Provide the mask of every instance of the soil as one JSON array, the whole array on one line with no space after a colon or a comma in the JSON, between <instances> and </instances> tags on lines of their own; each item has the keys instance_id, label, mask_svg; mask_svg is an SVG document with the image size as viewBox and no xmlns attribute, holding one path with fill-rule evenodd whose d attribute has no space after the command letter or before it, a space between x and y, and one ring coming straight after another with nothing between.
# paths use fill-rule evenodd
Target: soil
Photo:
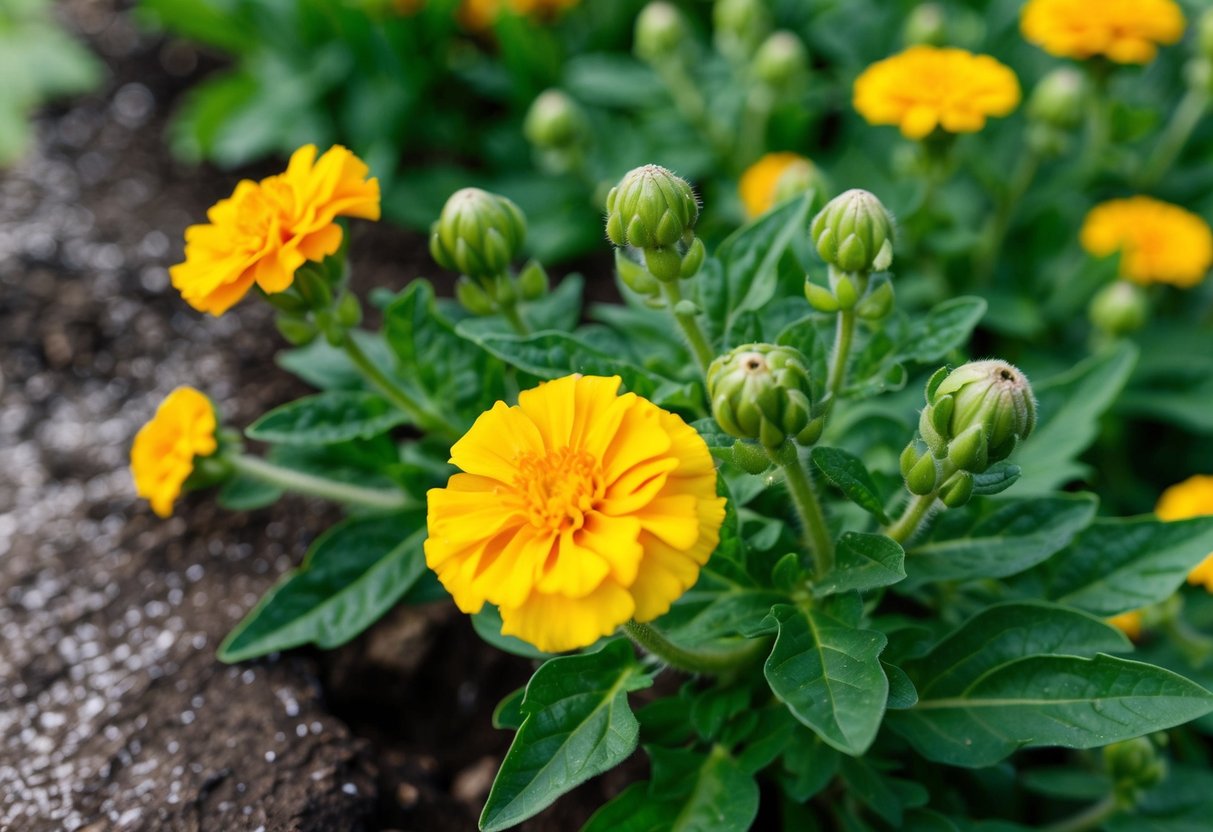
<instances>
[{"instance_id":1,"label":"soil","mask_svg":"<svg viewBox=\"0 0 1213 832\"><path fill-rule=\"evenodd\" d=\"M214 62L187 45L142 34L117 0L67 0L58 6L64 20L105 60L111 74L99 93L39 115L37 144L27 160L0 175L0 721L0 830L419 830L471 830L510 735L490 727L493 705L528 679L533 665L485 646L449 604L397 609L356 641L333 652L297 651L231 667L213 657L219 641L281 574L298 563L309 542L339 516L330 505L295 497L251 514L221 511L206 493L184 498L171 521L162 521L135 499L126 466L130 440L167 392L185 383L211 394L229 424L245 425L266 409L307 391L271 362L280 345L267 306L248 301L219 319L195 315L170 288L166 267L180 258L182 231L245 175L179 165L167 153L163 132L176 100ZM362 281L396 288L429 265L423 238L397 229L362 223L352 246ZM520 829L541 832L573 830L644 764L585 785Z\"/></svg>"}]
</instances>

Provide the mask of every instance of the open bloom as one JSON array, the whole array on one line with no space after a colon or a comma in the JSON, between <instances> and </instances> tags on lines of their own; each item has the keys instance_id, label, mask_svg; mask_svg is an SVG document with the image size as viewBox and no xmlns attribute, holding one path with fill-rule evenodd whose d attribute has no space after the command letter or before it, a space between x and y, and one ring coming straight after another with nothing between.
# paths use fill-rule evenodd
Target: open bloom
<instances>
[{"instance_id":1,"label":"open bloom","mask_svg":"<svg viewBox=\"0 0 1213 832\"><path fill-rule=\"evenodd\" d=\"M1159 518L1166 521L1186 519L1206 515L1213 515L1213 476L1197 475L1164 490L1156 507L1156 513ZM1213 593L1213 552L1189 573L1188 580L1190 584L1203 586Z\"/></svg>"},{"instance_id":2,"label":"open bloom","mask_svg":"<svg viewBox=\"0 0 1213 832\"><path fill-rule=\"evenodd\" d=\"M452 475L446 487L429 490L426 559L462 611L474 614L486 601L499 606L505 634L513 634L548 652L587 646L628 620L648 621L664 613L693 583L718 542L726 501L716 495L716 472L705 442L682 419L631 393L618 395L619 377L568 376L521 393L517 407L498 402L451 448L451 462L465 472Z\"/></svg>"},{"instance_id":3,"label":"open bloom","mask_svg":"<svg viewBox=\"0 0 1213 832\"><path fill-rule=\"evenodd\" d=\"M138 431L132 447L130 467L138 496L148 499L154 512L161 517L170 517L174 502L180 494L183 485L193 471L195 457L211 455L217 449L215 412L212 403L204 394L191 387L179 387L170 393L159 406L153 418Z\"/></svg>"},{"instance_id":4,"label":"open bloom","mask_svg":"<svg viewBox=\"0 0 1213 832\"><path fill-rule=\"evenodd\" d=\"M1030 0L1021 10L1021 30L1025 38L1053 55L1081 59L1102 55L1118 63L1147 63L1155 58L1158 45L1176 43L1182 36L1186 22L1179 6L1174 0Z\"/></svg>"},{"instance_id":5,"label":"open bloom","mask_svg":"<svg viewBox=\"0 0 1213 832\"><path fill-rule=\"evenodd\" d=\"M807 158L792 152L773 152L763 156L743 172L738 185L739 193L747 218L753 219L767 212L780 201L781 190L786 190L789 197L812 186L813 181L820 179L820 175ZM786 189L780 185L789 185Z\"/></svg>"},{"instance_id":6,"label":"open bloom","mask_svg":"<svg viewBox=\"0 0 1213 832\"><path fill-rule=\"evenodd\" d=\"M1010 114L1020 102L1020 86L1013 71L992 57L974 54L962 49L918 45L871 65L854 81L853 106L870 123L876 125L896 125L907 138L922 139L938 128L953 133L975 132L981 130L990 116L1000 117Z\"/></svg>"},{"instance_id":7,"label":"open bloom","mask_svg":"<svg viewBox=\"0 0 1213 832\"><path fill-rule=\"evenodd\" d=\"M296 270L307 261L319 261L338 250L344 233L335 218L342 216L377 220L380 215L380 193L377 179L367 179L368 167L344 147L334 146L317 159L315 145L306 145L293 153L286 172L257 181L241 180L231 197L220 201L208 211L208 224L186 228L185 261L169 269L173 285L193 308L218 316L244 297L255 283L268 293L283 292L292 285Z\"/></svg>"},{"instance_id":8,"label":"open bloom","mask_svg":"<svg viewBox=\"0 0 1213 832\"><path fill-rule=\"evenodd\" d=\"M1087 214L1080 235L1081 244L1090 254L1101 257L1119 252L1121 256L1120 276L1139 284L1164 283L1186 288L1199 284L1213 263L1213 232L1201 217L1180 207L1145 196L1101 202Z\"/></svg>"}]
</instances>

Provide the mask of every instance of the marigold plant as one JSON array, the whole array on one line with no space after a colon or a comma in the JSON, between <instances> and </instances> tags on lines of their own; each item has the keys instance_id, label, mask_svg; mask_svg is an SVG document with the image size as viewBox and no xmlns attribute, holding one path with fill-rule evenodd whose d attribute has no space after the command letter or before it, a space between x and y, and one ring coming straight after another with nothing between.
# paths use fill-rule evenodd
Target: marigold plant
<instances>
[{"instance_id":1,"label":"marigold plant","mask_svg":"<svg viewBox=\"0 0 1213 832\"><path fill-rule=\"evenodd\" d=\"M1171 0L1029 0L1021 10L1021 26L1024 37L1053 55L1081 59L1103 56L1118 63L1144 64L1154 60L1159 45L1174 44L1183 36L1185 19L1179 4Z\"/></svg>"}]
</instances>

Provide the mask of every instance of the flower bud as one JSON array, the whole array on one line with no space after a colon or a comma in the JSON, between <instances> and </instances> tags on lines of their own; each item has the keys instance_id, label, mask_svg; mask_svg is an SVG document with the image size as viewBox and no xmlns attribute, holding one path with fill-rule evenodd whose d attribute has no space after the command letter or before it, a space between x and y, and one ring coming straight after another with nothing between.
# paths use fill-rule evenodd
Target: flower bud
<instances>
[{"instance_id":1,"label":"flower bud","mask_svg":"<svg viewBox=\"0 0 1213 832\"><path fill-rule=\"evenodd\" d=\"M536 147L547 150L559 150L572 148L582 143L588 132L585 116L575 101L561 90L549 89L540 94L531 104L523 124L524 136Z\"/></svg>"},{"instance_id":2,"label":"flower bud","mask_svg":"<svg viewBox=\"0 0 1213 832\"><path fill-rule=\"evenodd\" d=\"M974 489L974 475L966 471L961 470L954 473L941 487L939 497L942 503L949 508L957 508L963 506L971 499Z\"/></svg>"},{"instance_id":3,"label":"flower bud","mask_svg":"<svg viewBox=\"0 0 1213 832\"><path fill-rule=\"evenodd\" d=\"M635 260L627 249L617 248L615 252L615 263L617 272L621 281L632 290L643 296L650 297L660 296L661 288L660 284L648 270L640 263Z\"/></svg>"},{"instance_id":4,"label":"flower bud","mask_svg":"<svg viewBox=\"0 0 1213 832\"><path fill-rule=\"evenodd\" d=\"M860 272L885 271L891 266L893 255L892 242L894 234L892 217L878 198L866 191L852 188L831 200L812 222L810 232L819 254L825 261L843 272Z\"/></svg>"},{"instance_id":5,"label":"flower bud","mask_svg":"<svg viewBox=\"0 0 1213 832\"><path fill-rule=\"evenodd\" d=\"M680 242L688 242L699 215L699 206L690 183L662 167L651 164L636 168L627 173L608 194L606 204L608 215L606 229L608 237L614 245L641 248L671 247Z\"/></svg>"},{"instance_id":6,"label":"flower bud","mask_svg":"<svg viewBox=\"0 0 1213 832\"><path fill-rule=\"evenodd\" d=\"M860 301L855 308L856 315L864 320L875 321L881 320L888 316L892 311L894 303L894 291L891 281L886 278L881 278Z\"/></svg>"},{"instance_id":7,"label":"flower bud","mask_svg":"<svg viewBox=\"0 0 1213 832\"><path fill-rule=\"evenodd\" d=\"M795 348L766 344L747 344L713 360L707 372L707 383L714 418L725 432L738 438L757 440L768 449L777 448L789 438L805 443L820 434L820 419L813 419L809 373L803 355Z\"/></svg>"},{"instance_id":8,"label":"flower bud","mask_svg":"<svg viewBox=\"0 0 1213 832\"><path fill-rule=\"evenodd\" d=\"M953 371L936 384L938 373L928 385L928 403L920 418L920 433L938 459L946 457L955 468L980 474L992 463L1006 458L1017 445L1031 433L1036 421L1036 406L1030 383L1018 369L1003 360L988 360L965 364Z\"/></svg>"},{"instance_id":9,"label":"flower bud","mask_svg":"<svg viewBox=\"0 0 1213 832\"><path fill-rule=\"evenodd\" d=\"M713 35L717 50L727 58L737 63L742 63L748 60L758 45L771 29L771 17L764 0L716 0L713 9Z\"/></svg>"},{"instance_id":10,"label":"flower bud","mask_svg":"<svg viewBox=\"0 0 1213 832\"><path fill-rule=\"evenodd\" d=\"M947 41L947 22L944 10L939 3L929 2L917 5L908 16L904 28L904 40L907 46L921 45L943 46Z\"/></svg>"},{"instance_id":11,"label":"flower bud","mask_svg":"<svg viewBox=\"0 0 1213 832\"><path fill-rule=\"evenodd\" d=\"M680 272L680 277L684 279L692 277L698 272L702 265L706 256L706 249L701 239L697 237L692 241L685 254L682 257Z\"/></svg>"},{"instance_id":12,"label":"flower bud","mask_svg":"<svg viewBox=\"0 0 1213 832\"><path fill-rule=\"evenodd\" d=\"M1088 311L1089 317L1093 325L1104 333L1115 337L1135 331L1144 326L1148 316L1148 300L1140 287L1123 280L1117 280L1100 290L1092 299Z\"/></svg>"},{"instance_id":13,"label":"flower bud","mask_svg":"<svg viewBox=\"0 0 1213 832\"><path fill-rule=\"evenodd\" d=\"M808 69L808 53L801 39L790 31L777 31L769 36L759 47L754 56L751 67L756 79L776 90L786 90L805 77Z\"/></svg>"},{"instance_id":14,"label":"flower bud","mask_svg":"<svg viewBox=\"0 0 1213 832\"><path fill-rule=\"evenodd\" d=\"M354 294L347 292L339 299L335 312L336 319L340 325L348 328L357 326L362 320L362 310L360 302Z\"/></svg>"},{"instance_id":15,"label":"flower bud","mask_svg":"<svg viewBox=\"0 0 1213 832\"><path fill-rule=\"evenodd\" d=\"M537 260L530 260L518 275L518 289L523 300L535 300L547 293L550 285L550 281L545 269Z\"/></svg>"},{"instance_id":16,"label":"flower bud","mask_svg":"<svg viewBox=\"0 0 1213 832\"><path fill-rule=\"evenodd\" d=\"M474 315L483 316L492 314L495 310L495 304L490 296L478 282L462 274L455 284L455 297L462 306Z\"/></svg>"},{"instance_id":17,"label":"flower bud","mask_svg":"<svg viewBox=\"0 0 1213 832\"><path fill-rule=\"evenodd\" d=\"M489 279L505 272L517 253L526 234L526 220L520 209L509 199L475 188L465 188L454 193L447 201L438 220L431 226L430 253L441 267L478 279Z\"/></svg>"},{"instance_id":18,"label":"flower bud","mask_svg":"<svg viewBox=\"0 0 1213 832\"><path fill-rule=\"evenodd\" d=\"M1166 776L1166 761L1159 753L1153 741L1148 737L1139 737L1108 745L1103 750L1104 763L1113 782L1114 792L1123 805L1132 806L1139 801L1143 793L1160 782Z\"/></svg>"},{"instance_id":19,"label":"flower bud","mask_svg":"<svg viewBox=\"0 0 1213 832\"><path fill-rule=\"evenodd\" d=\"M1028 114L1032 120L1060 130L1072 130L1083 121L1088 94L1087 83L1083 74L1073 67L1065 66L1053 70L1042 78L1032 92L1028 105Z\"/></svg>"},{"instance_id":20,"label":"flower bud","mask_svg":"<svg viewBox=\"0 0 1213 832\"><path fill-rule=\"evenodd\" d=\"M688 34L687 28L680 11L672 4L663 0L656 0L643 8L636 19L633 49L636 56L647 63L654 64L663 62L680 50Z\"/></svg>"}]
</instances>

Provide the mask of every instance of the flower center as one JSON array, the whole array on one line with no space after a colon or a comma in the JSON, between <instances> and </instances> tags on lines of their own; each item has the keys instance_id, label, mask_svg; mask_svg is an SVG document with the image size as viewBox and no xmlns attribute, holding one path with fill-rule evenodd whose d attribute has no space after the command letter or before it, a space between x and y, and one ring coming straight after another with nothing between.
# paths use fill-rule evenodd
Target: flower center
<instances>
[{"instance_id":1,"label":"flower center","mask_svg":"<svg viewBox=\"0 0 1213 832\"><path fill-rule=\"evenodd\" d=\"M584 524L586 515L603 495L605 489L601 467L596 459L588 452L563 448L541 455L532 453L523 455L519 462L519 473L514 482L529 521L536 527L557 532L580 529Z\"/></svg>"}]
</instances>

